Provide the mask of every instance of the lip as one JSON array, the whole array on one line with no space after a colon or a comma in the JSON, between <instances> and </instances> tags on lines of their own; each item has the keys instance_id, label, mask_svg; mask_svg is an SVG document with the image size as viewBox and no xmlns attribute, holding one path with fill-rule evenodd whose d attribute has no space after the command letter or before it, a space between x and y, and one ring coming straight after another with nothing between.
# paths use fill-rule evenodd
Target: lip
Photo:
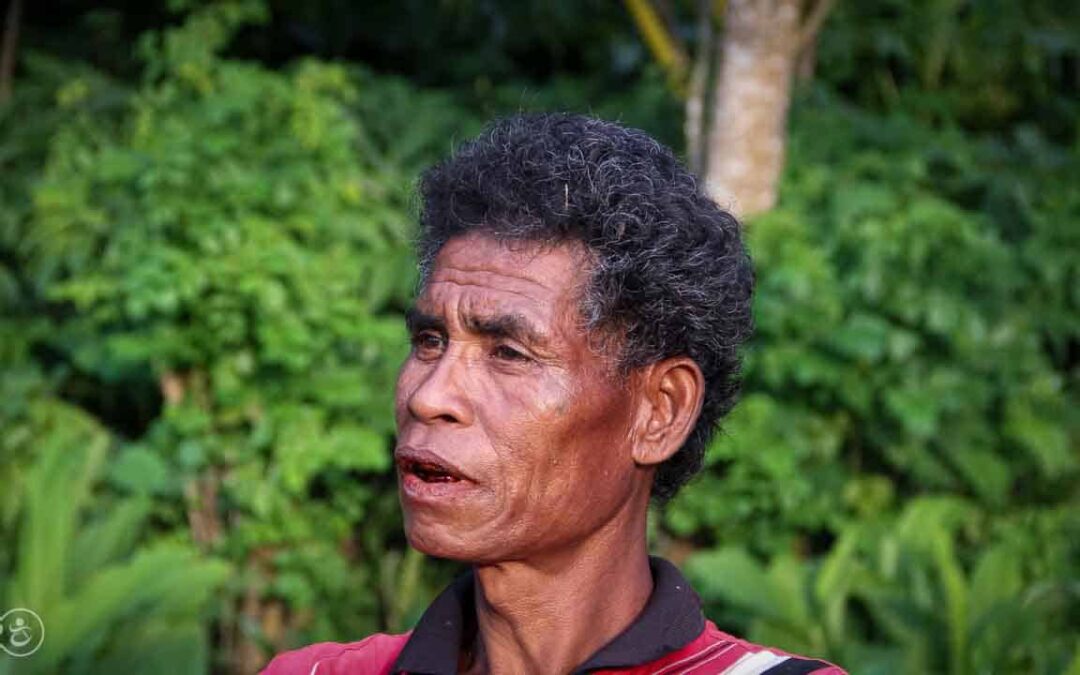
<instances>
[{"instance_id":1,"label":"lip","mask_svg":"<svg viewBox=\"0 0 1080 675\"><path fill-rule=\"evenodd\" d=\"M408 445L401 445L396 448L394 453L395 463L400 474L404 477L413 475L408 469L410 465L415 463L435 466L452 477L458 482L475 482L473 478L459 466L436 452L425 448L419 448Z\"/></svg>"},{"instance_id":2,"label":"lip","mask_svg":"<svg viewBox=\"0 0 1080 675\"><path fill-rule=\"evenodd\" d=\"M395 449L394 456L398 471L400 491L403 505L409 509L422 508L444 508L468 499L479 486L468 472L433 450L406 445L400 445ZM409 468L412 463L422 463L435 466L457 480L450 481L426 482Z\"/></svg>"}]
</instances>

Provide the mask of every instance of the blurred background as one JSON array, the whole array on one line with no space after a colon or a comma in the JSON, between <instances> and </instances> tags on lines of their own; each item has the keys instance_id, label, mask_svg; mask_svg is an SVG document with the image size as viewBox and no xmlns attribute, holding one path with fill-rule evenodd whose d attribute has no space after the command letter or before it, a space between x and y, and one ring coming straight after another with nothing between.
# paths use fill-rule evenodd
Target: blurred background
<instances>
[{"instance_id":1,"label":"blurred background","mask_svg":"<svg viewBox=\"0 0 1080 675\"><path fill-rule=\"evenodd\" d=\"M0 673L255 673L274 653L303 644L408 629L457 568L410 552L403 541L391 460L393 378L408 347L402 320L415 280L411 253L417 173L496 115L528 110L577 110L640 127L678 150L719 202L743 214L758 273L757 335L748 349L744 399L710 449L705 474L650 520L653 549L684 567L721 628L770 644L830 659L857 673L1080 673L1080 375L1080 12L1074 0L542 0L134 2L5 0L0 62L0 609L33 608L48 627L43 647L25 659L0 655Z\"/></svg>"}]
</instances>

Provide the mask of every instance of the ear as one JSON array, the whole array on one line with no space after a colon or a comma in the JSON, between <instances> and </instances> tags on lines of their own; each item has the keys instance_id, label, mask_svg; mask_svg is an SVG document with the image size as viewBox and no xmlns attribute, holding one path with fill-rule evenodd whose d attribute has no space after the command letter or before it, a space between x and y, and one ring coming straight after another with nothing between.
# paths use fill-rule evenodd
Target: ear
<instances>
[{"instance_id":1,"label":"ear","mask_svg":"<svg viewBox=\"0 0 1080 675\"><path fill-rule=\"evenodd\" d=\"M639 465L657 465L668 459L680 449L693 429L701 410L705 387L704 377L698 365L688 357L673 357L644 367L639 374L641 387L632 459Z\"/></svg>"}]
</instances>

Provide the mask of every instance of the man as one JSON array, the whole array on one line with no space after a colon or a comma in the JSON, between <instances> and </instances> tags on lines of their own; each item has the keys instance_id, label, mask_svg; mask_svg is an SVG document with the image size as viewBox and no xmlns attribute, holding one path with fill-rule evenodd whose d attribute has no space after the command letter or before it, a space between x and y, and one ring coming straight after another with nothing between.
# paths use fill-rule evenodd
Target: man
<instances>
[{"instance_id":1,"label":"man","mask_svg":"<svg viewBox=\"0 0 1080 675\"><path fill-rule=\"evenodd\" d=\"M672 564L647 556L646 515L650 500L665 501L700 469L706 444L718 422L736 400L739 346L750 333L753 275L736 220L709 200L671 152L642 132L578 115L547 114L502 120L425 174L421 182L420 294L407 319L413 349L400 371L396 395L397 446L395 452L406 532L411 545L429 555L469 562L473 569L436 598L411 633L375 636L351 644L323 643L275 657L264 673L556 673L589 672L765 674L842 673L836 666L757 646L725 634L703 618L697 596Z\"/></svg>"}]
</instances>

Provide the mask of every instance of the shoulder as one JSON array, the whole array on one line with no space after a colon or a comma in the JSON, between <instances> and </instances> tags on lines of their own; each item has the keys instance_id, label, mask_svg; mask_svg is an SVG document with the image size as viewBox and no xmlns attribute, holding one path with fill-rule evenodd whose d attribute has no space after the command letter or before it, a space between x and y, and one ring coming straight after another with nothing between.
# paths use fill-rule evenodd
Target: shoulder
<instances>
[{"instance_id":1,"label":"shoulder","mask_svg":"<svg viewBox=\"0 0 1080 675\"><path fill-rule=\"evenodd\" d=\"M314 644L275 656L259 675L333 675L337 673L362 673L376 675L388 673L408 638L409 633L398 635L376 634L359 641L350 643L327 642Z\"/></svg>"},{"instance_id":2,"label":"shoulder","mask_svg":"<svg viewBox=\"0 0 1080 675\"><path fill-rule=\"evenodd\" d=\"M689 645L657 662L652 663L650 673L661 675L846 675L845 671L838 666L819 659L804 657L773 648L761 646L720 631L710 620L701 635Z\"/></svg>"}]
</instances>

